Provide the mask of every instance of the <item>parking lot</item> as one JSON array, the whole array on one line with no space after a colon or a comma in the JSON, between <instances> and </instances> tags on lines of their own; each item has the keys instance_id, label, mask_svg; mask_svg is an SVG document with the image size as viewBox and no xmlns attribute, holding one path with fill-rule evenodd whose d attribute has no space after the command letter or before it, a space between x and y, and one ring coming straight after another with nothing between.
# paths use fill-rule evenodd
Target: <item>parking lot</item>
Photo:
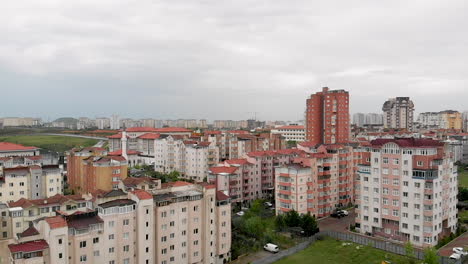
<instances>
[{"instance_id":1,"label":"parking lot","mask_svg":"<svg viewBox=\"0 0 468 264\"><path fill-rule=\"evenodd\" d=\"M439 250L439 255L448 257L453 253L452 249L455 247L461 247L463 248L468 247L468 232L465 232L465 233L452 241L440 249Z\"/></svg>"},{"instance_id":2,"label":"parking lot","mask_svg":"<svg viewBox=\"0 0 468 264\"><path fill-rule=\"evenodd\" d=\"M354 208L348 209L349 215L344 217L338 218L329 217L323 218L318 220L320 230L323 231L329 230L338 231L344 231L348 229L350 225L355 223L354 219L355 215Z\"/></svg>"}]
</instances>

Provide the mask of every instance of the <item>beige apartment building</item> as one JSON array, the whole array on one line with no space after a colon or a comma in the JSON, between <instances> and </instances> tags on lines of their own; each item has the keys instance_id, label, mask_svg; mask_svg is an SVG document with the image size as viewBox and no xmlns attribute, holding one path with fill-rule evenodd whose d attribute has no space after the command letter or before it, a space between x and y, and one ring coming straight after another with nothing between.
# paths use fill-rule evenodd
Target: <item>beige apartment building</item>
<instances>
[{"instance_id":1,"label":"beige apartment building","mask_svg":"<svg viewBox=\"0 0 468 264\"><path fill-rule=\"evenodd\" d=\"M50 165L42 167L38 165L33 165L29 166L22 166L0 169L0 203L5 203L18 200L22 198L29 199L35 199L44 198L63 193L63 176L58 165Z\"/></svg>"},{"instance_id":2,"label":"beige apartment building","mask_svg":"<svg viewBox=\"0 0 468 264\"><path fill-rule=\"evenodd\" d=\"M21 235L8 238L9 244L7 249L1 249L0 257L6 253L9 263L105 263L113 264L156 263L168 264L173 263L226 263L230 258L231 236L231 209L229 197L215 190L215 186L207 184L192 184L185 182L176 182L160 185L147 181L142 181L138 184L147 183L155 188L147 190L134 189L136 181L127 181L126 187L129 191L115 190L108 192L101 192L80 196L58 196L44 200L21 200L11 204L7 207L10 233ZM1 213L5 209L0 207Z\"/></svg>"}]
</instances>

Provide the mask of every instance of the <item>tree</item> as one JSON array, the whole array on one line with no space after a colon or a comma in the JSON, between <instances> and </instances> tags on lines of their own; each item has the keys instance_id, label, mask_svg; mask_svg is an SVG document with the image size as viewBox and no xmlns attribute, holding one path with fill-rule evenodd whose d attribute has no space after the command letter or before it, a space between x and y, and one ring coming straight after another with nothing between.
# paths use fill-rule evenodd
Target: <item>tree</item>
<instances>
[{"instance_id":1,"label":"tree","mask_svg":"<svg viewBox=\"0 0 468 264\"><path fill-rule=\"evenodd\" d=\"M309 212L307 214L303 214L301 217L300 222L300 226L304 231L307 236L310 236L316 233L318 228L317 223L314 217L311 216Z\"/></svg>"},{"instance_id":2,"label":"tree","mask_svg":"<svg viewBox=\"0 0 468 264\"><path fill-rule=\"evenodd\" d=\"M248 218L245 222L245 230L248 234L252 234L254 237L259 238L262 236L265 231L265 228L260 217L256 216L254 217Z\"/></svg>"},{"instance_id":3,"label":"tree","mask_svg":"<svg viewBox=\"0 0 468 264\"><path fill-rule=\"evenodd\" d=\"M407 242L405 245L405 251L406 255L408 258L408 263L410 264L414 264L415 262L415 255L414 248L411 243L412 242L408 241Z\"/></svg>"},{"instance_id":4,"label":"tree","mask_svg":"<svg viewBox=\"0 0 468 264\"><path fill-rule=\"evenodd\" d=\"M289 227L296 227L300 226L300 217L296 210L292 210L288 212L287 212L285 216L285 224Z\"/></svg>"},{"instance_id":5,"label":"tree","mask_svg":"<svg viewBox=\"0 0 468 264\"><path fill-rule=\"evenodd\" d=\"M275 219L275 223L277 230L282 231L286 225L285 223L285 219L283 218L286 218L282 215L277 215Z\"/></svg>"},{"instance_id":6,"label":"tree","mask_svg":"<svg viewBox=\"0 0 468 264\"><path fill-rule=\"evenodd\" d=\"M424 250L424 263L427 264L439 264L439 257L437 254L436 250L432 247L429 247Z\"/></svg>"},{"instance_id":7,"label":"tree","mask_svg":"<svg viewBox=\"0 0 468 264\"><path fill-rule=\"evenodd\" d=\"M459 186L459 191L458 196L457 196L459 201L467 201L468 199L468 188L460 187Z\"/></svg>"}]
</instances>

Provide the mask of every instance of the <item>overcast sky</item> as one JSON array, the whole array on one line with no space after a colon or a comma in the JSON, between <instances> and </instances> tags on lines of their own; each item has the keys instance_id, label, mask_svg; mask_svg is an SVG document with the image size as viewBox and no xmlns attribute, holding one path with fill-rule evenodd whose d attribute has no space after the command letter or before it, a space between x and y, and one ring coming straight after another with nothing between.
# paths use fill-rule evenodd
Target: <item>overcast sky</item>
<instances>
[{"instance_id":1,"label":"overcast sky","mask_svg":"<svg viewBox=\"0 0 468 264\"><path fill-rule=\"evenodd\" d=\"M168 118L246 119L254 115L263 120L302 120L306 97L327 85L331 89L344 89L350 92L352 112L380 112L386 98L398 96L412 96L417 112L451 109L462 111L468 109L468 4L465 0L435 1L386 1L234 0L185 0L83 0L75 1L53 0L2 1L0 12L0 116L36 116L47 118L66 116L109 116L114 113L133 118Z\"/></svg>"}]
</instances>

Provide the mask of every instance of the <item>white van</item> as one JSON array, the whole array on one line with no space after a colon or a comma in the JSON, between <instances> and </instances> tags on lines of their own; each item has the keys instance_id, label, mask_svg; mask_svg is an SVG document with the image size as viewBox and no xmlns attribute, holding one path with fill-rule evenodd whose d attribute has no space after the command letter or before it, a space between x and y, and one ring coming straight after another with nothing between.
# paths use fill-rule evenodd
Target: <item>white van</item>
<instances>
[{"instance_id":1,"label":"white van","mask_svg":"<svg viewBox=\"0 0 468 264\"><path fill-rule=\"evenodd\" d=\"M269 243L267 243L264 247L265 250L270 252L275 253L279 252L279 247L277 245Z\"/></svg>"}]
</instances>

